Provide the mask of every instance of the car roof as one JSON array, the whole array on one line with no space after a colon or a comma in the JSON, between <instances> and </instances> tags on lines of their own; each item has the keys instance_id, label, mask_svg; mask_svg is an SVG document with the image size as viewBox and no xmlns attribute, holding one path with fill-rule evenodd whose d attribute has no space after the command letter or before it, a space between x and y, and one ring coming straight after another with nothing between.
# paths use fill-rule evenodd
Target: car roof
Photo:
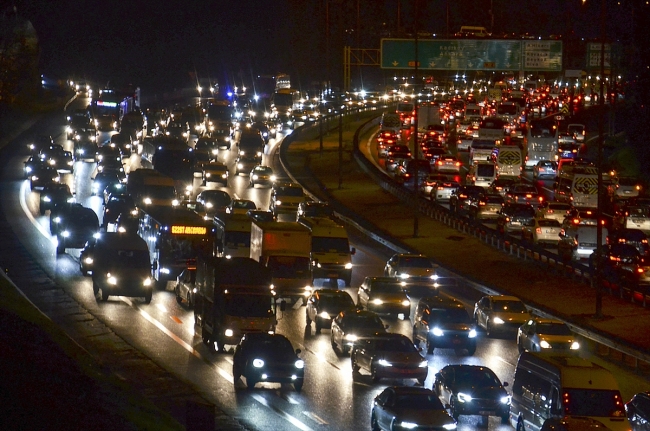
<instances>
[{"instance_id":1,"label":"car roof","mask_svg":"<svg viewBox=\"0 0 650 431\"><path fill-rule=\"evenodd\" d=\"M423 387L413 386L393 386L385 389L391 389L399 394L415 394L430 395L434 393L431 389Z\"/></svg>"},{"instance_id":2,"label":"car roof","mask_svg":"<svg viewBox=\"0 0 650 431\"><path fill-rule=\"evenodd\" d=\"M432 308L464 308L463 303L454 298L447 297L441 296L430 296L428 297L424 297L420 299L419 303L423 303Z\"/></svg>"}]
</instances>

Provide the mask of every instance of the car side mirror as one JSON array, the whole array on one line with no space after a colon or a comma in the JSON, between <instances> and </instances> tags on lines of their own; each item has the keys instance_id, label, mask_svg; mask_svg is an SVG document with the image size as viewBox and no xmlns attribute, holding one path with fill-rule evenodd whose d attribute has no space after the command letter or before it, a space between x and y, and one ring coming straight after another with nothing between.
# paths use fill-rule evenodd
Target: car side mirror
<instances>
[{"instance_id":1,"label":"car side mirror","mask_svg":"<svg viewBox=\"0 0 650 431\"><path fill-rule=\"evenodd\" d=\"M300 350L299 348L295 350L295 352L297 355L301 353L302 352L301 349Z\"/></svg>"},{"instance_id":2,"label":"car side mirror","mask_svg":"<svg viewBox=\"0 0 650 431\"><path fill-rule=\"evenodd\" d=\"M509 385L510 384L506 381L507 382L503 382L502 385L504 387L508 387Z\"/></svg>"},{"instance_id":3,"label":"car side mirror","mask_svg":"<svg viewBox=\"0 0 650 431\"><path fill-rule=\"evenodd\" d=\"M354 247L352 247L350 253L351 251L351 255L355 255L356 253L356 248Z\"/></svg>"}]
</instances>

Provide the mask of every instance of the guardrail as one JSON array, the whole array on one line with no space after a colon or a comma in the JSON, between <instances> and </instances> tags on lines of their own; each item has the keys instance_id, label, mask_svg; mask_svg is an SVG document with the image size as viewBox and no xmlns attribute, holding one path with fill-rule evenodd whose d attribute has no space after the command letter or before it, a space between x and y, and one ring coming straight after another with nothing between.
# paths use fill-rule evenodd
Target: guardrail
<instances>
[{"instance_id":1,"label":"guardrail","mask_svg":"<svg viewBox=\"0 0 650 431\"><path fill-rule=\"evenodd\" d=\"M355 133L353 144L353 157L365 173L370 176L385 190L393 194L408 205L417 205L421 213L467 234L474 235L487 244L520 258L534 260L552 270L587 283L591 281L591 273L588 266L577 262L562 262L557 255L542 248L523 243L516 238L500 236L495 230L459 217L443 207L427 200L406 189L371 163L359 149L359 138L378 125L379 118L373 118L364 123ZM297 129L283 141L280 147L280 162L292 181L301 183L310 197L315 200L326 199L334 209L336 217L342 222L382 245L398 253L413 253L414 249L394 238L387 232L378 231L377 227L359 215L352 212L327 192L326 188L311 172L308 165L300 167L302 175L295 174L296 167L289 167L287 156L289 146L297 138L317 125L306 125ZM539 304L529 307L539 315L558 318L566 322L572 330L586 341L589 349L595 354L626 366L639 373L646 373L650 371L650 354L626 343L613 340L606 333L590 328L585 328L561 316L554 315L552 311ZM499 290L471 280L466 280L474 289L484 294L503 294ZM337 128L338 124L332 126L331 121L328 133ZM644 296L643 305L647 304Z\"/></svg>"}]
</instances>

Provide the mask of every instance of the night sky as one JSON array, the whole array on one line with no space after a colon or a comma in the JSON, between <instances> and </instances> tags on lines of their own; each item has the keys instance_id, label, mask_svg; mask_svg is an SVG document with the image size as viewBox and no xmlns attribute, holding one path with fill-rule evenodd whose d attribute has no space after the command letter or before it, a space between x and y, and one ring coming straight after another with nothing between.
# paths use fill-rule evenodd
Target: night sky
<instances>
[{"instance_id":1,"label":"night sky","mask_svg":"<svg viewBox=\"0 0 650 431\"><path fill-rule=\"evenodd\" d=\"M342 45L378 49L380 37L397 36L399 31L411 33L414 26L414 9L418 10L418 29L432 33L456 32L461 25L482 25L496 33L567 34L571 32L577 37L596 37L599 33L600 0L591 0L582 5L582 0L493 0L494 17L489 17L490 0L243 0L236 1L162 0L155 1L57 0L0 0L1 5L15 5L20 15L32 21L41 42L41 67L44 73L62 78L85 77L95 82L116 84L131 83L145 88L171 88L190 85L193 71L199 77L226 82L249 81L253 75L286 72L304 85L326 78L328 69L334 82L341 79ZM608 37L631 41L638 30L632 24L633 6L644 2L608 1Z\"/></svg>"}]
</instances>

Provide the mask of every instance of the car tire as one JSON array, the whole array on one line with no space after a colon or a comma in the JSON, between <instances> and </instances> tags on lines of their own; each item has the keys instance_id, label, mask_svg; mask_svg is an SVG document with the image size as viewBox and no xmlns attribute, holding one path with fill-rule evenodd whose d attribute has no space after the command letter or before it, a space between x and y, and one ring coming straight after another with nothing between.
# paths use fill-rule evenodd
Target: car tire
<instances>
[{"instance_id":1,"label":"car tire","mask_svg":"<svg viewBox=\"0 0 650 431\"><path fill-rule=\"evenodd\" d=\"M183 302L182 296L181 298L179 290L178 288L178 284L175 288L175 295L176 301L179 305L180 304Z\"/></svg>"},{"instance_id":2,"label":"car tire","mask_svg":"<svg viewBox=\"0 0 650 431\"><path fill-rule=\"evenodd\" d=\"M254 388L257 383L257 381L252 378L246 377L246 383L247 389L251 390L254 389Z\"/></svg>"},{"instance_id":3,"label":"car tire","mask_svg":"<svg viewBox=\"0 0 650 431\"><path fill-rule=\"evenodd\" d=\"M306 313L306 326L310 326L312 322L312 321L309 316L307 310Z\"/></svg>"},{"instance_id":4,"label":"car tire","mask_svg":"<svg viewBox=\"0 0 650 431\"><path fill-rule=\"evenodd\" d=\"M101 300L104 302L108 301L109 295L108 291L104 288L102 288L101 291Z\"/></svg>"},{"instance_id":5,"label":"car tire","mask_svg":"<svg viewBox=\"0 0 650 431\"><path fill-rule=\"evenodd\" d=\"M491 338L494 334L494 329L493 329L489 319L486 322L485 328L486 336Z\"/></svg>"},{"instance_id":6,"label":"car tire","mask_svg":"<svg viewBox=\"0 0 650 431\"><path fill-rule=\"evenodd\" d=\"M427 337L426 346L427 355L428 354L433 354L435 348L431 340Z\"/></svg>"},{"instance_id":7,"label":"car tire","mask_svg":"<svg viewBox=\"0 0 650 431\"><path fill-rule=\"evenodd\" d=\"M315 323L316 334L320 334L321 332L322 326L320 322L319 322L317 318L314 323Z\"/></svg>"},{"instance_id":8,"label":"car tire","mask_svg":"<svg viewBox=\"0 0 650 431\"><path fill-rule=\"evenodd\" d=\"M150 304L152 299L152 291L150 290L145 293L144 300L145 304Z\"/></svg>"},{"instance_id":9,"label":"car tire","mask_svg":"<svg viewBox=\"0 0 650 431\"><path fill-rule=\"evenodd\" d=\"M375 415L374 412L371 415L371 431L381 431L381 430L379 426Z\"/></svg>"}]
</instances>

